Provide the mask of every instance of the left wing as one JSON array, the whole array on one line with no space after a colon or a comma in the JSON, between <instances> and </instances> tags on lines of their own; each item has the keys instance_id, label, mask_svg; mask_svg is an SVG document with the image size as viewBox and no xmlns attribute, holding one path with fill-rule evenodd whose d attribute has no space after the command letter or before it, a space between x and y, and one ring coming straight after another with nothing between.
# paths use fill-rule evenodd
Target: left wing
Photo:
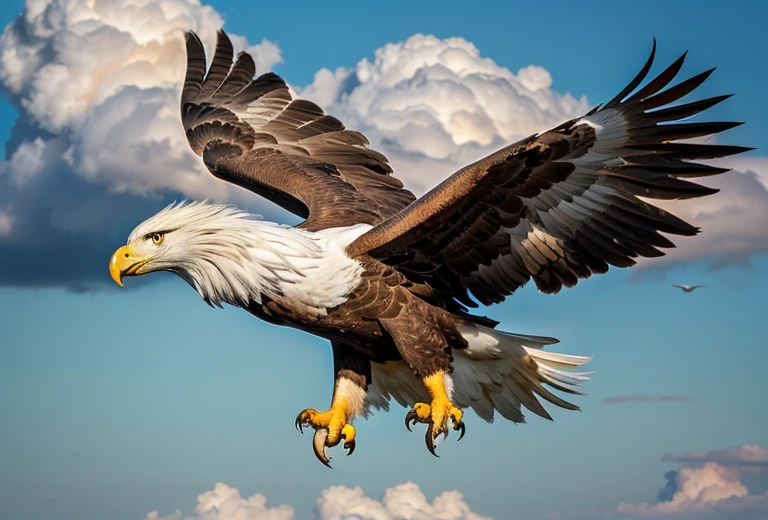
<instances>
[{"instance_id":1,"label":"left wing","mask_svg":"<svg viewBox=\"0 0 768 520\"><path fill-rule=\"evenodd\" d=\"M368 254L398 268L413 280L423 282L471 307L478 305L469 298L468 290L483 304L500 302L532 278L541 292L555 293L594 273L605 273L610 265L625 267L635 264L635 258L663 256L661 249L675 246L658 232L694 236L699 229L641 199L682 199L709 195L717 191L686 180L729 171L688 160L717 158L749 150L739 147L674 141L714 134L741 124L728 122L674 122L695 115L729 97L721 96L659 109L694 91L711 73L712 69L662 91L679 72L686 54L632 95L648 73L655 54L656 42L642 71L610 102L544 133L526 138L458 171L419 200L361 236L346 249L350 256Z\"/></svg>"},{"instance_id":2,"label":"left wing","mask_svg":"<svg viewBox=\"0 0 768 520\"><path fill-rule=\"evenodd\" d=\"M292 97L285 82L277 75L270 73L255 78L255 65L250 55L242 51L234 62L233 47L226 34L220 30L214 56L207 72L205 50L197 35L190 32L187 36L187 71L181 99L182 122L191 148L200 155L213 175L257 193L306 220L300 227L313 230L364 223L375 225L416 199L392 173L392 169L384 155L367 147L369 142L361 133L346 129L338 119L326 114L314 103Z\"/></svg>"}]
</instances>

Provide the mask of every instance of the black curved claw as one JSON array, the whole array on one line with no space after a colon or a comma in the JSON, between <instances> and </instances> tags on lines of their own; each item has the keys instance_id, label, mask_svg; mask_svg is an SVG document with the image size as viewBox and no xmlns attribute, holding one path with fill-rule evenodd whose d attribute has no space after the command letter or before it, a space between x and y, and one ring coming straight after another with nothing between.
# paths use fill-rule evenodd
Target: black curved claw
<instances>
[{"instance_id":1,"label":"black curved claw","mask_svg":"<svg viewBox=\"0 0 768 520\"><path fill-rule=\"evenodd\" d=\"M300 412L297 416L295 422L295 426L298 432L303 434L303 422L301 419L303 412Z\"/></svg>"},{"instance_id":2,"label":"black curved claw","mask_svg":"<svg viewBox=\"0 0 768 520\"><path fill-rule=\"evenodd\" d=\"M356 446L356 444L355 440L353 440L349 442L345 442L344 446L343 446L345 450L347 450L346 456L347 454L347 456L351 455L354 451Z\"/></svg>"},{"instance_id":3,"label":"black curved claw","mask_svg":"<svg viewBox=\"0 0 768 520\"><path fill-rule=\"evenodd\" d=\"M435 437L434 432L434 423L429 420L425 438L427 447L430 453L439 458L435 450L435 446L434 441Z\"/></svg>"},{"instance_id":4,"label":"black curved claw","mask_svg":"<svg viewBox=\"0 0 768 520\"><path fill-rule=\"evenodd\" d=\"M315 454L319 461L329 468L333 469L332 468L329 463L330 459L327 456L325 452L326 446L325 442L328 434L327 430L323 429L318 429L315 433L313 439L313 449Z\"/></svg>"},{"instance_id":5,"label":"black curved claw","mask_svg":"<svg viewBox=\"0 0 768 520\"><path fill-rule=\"evenodd\" d=\"M460 435L457 441L459 441L464 437L466 430L465 425L462 421L458 421L460 422L455 423L453 429L456 431L460 431Z\"/></svg>"},{"instance_id":6,"label":"black curved claw","mask_svg":"<svg viewBox=\"0 0 768 520\"><path fill-rule=\"evenodd\" d=\"M346 455L348 456L352 454L354 452L356 445L355 438L350 441L347 440L346 435L342 434L341 438L345 440L343 447L347 451Z\"/></svg>"},{"instance_id":7,"label":"black curved claw","mask_svg":"<svg viewBox=\"0 0 768 520\"><path fill-rule=\"evenodd\" d=\"M416 413L415 409L411 409L407 414L405 418L405 425L409 432L412 432L411 428L411 424L415 425L419 422L419 418L417 413Z\"/></svg>"}]
</instances>

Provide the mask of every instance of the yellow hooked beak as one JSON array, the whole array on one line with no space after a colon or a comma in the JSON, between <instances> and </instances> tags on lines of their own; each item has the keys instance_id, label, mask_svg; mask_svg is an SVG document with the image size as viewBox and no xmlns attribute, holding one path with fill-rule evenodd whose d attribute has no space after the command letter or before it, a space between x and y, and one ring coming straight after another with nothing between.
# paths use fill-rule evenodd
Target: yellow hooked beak
<instances>
[{"instance_id":1,"label":"yellow hooked beak","mask_svg":"<svg viewBox=\"0 0 768 520\"><path fill-rule=\"evenodd\" d=\"M120 286L123 287L122 276L132 276L137 274L138 270L152 259L145 259L135 253L131 250L130 246L126 245L119 248L112 256L109 264L109 268L112 279Z\"/></svg>"}]
</instances>

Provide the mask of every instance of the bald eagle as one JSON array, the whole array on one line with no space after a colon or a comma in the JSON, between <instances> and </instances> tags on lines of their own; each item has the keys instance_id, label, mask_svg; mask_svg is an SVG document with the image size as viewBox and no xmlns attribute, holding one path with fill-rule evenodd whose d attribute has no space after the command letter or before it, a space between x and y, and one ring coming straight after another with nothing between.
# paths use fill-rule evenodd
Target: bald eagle
<instances>
[{"instance_id":1,"label":"bald eagle","mask_svg":"<svg viewBox=\"0 0 768 520\"><path fill-rule=\"evenodd\" d=\"M350 454L357 441L353 418L387 407L391 399L407 407L406 427L424 423L427 448L435 455L435 439L452 428L464 435L463 409L472 408L482 420L492 421L495 412L514 423L524 422L523 408L551 420L539 399L569 410L579 409L547 388L574 395L590 374L575 370L590 358L545 351L556 339L499 331L494 320L471 313L468 308L497 303L532 279L539 290L551 294L612 266L630 267L637 257L657 257L674 244L662 234L695 235L698 229L642 199L687 199L717 192L689 179L723 173L728 170L692 161L741 153L748 148L677 141L718 133L740 124L729 122L679 122L727 99L726 95L667 107L698 87L712 72L707 71L665 89L681 69L685 55L639 89L653 62L657 42L640 73L611 101L548 131L527 137L459 170L419 199L402 186L384 155L370 148L368 140L310 101L293 98L285 82L273 72L256 77L253 58L243 51L235 58L229 37L221 30L209 68L201 40L193 33L187 33L187 70L181 97L181 118L190 146L215 177L253 191L306 220L294 227L265 222L240 209L203 202L174 203L139 225L110 259L110 274L120 286L123 278L165 269L183 278L210 305L235 305L272 324L294 327L331 341L336 381L329 410L304 409L297 417L295 426L314 428L314 454L328 466L326 449L342 442Z\"/></svg>"}]
</instances>

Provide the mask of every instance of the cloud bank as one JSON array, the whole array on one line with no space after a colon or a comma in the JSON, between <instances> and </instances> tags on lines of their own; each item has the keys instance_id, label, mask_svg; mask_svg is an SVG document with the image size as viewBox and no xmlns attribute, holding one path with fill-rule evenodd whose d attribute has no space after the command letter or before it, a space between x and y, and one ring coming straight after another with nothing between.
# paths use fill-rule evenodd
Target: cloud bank
<instances>
[{"instance_id":1,"label":"cloud bank","mask_svg":"<svg viewBox=\"0 0 768 520\"><path fill-rule=\"evenodd\" d=\"M319 520L492 520L472 512L459 491L445 491L430 503L416 484L408 482L386 490L380 501L366 497L361 487L349 488L342 486L333 486L323 491L317 503L313 518ZM218 482L213 489L198 496L198 504L193 515L186 516L179 510L168 516L161 517L157 511L150 512L144 520L294 520L295 513L292 507L286 505L268 507L264 496L258 493L248 498L243 498L238 490Z\"/></svg>"},{"instance_id":2,"label":"cloud bank","mask_svg":"<svg viewBox=\"0 0 768 520\"><path fill-rule=\"evenodd\" d=\"M28 0L23 13L0 36L0 86L18 114L0 169L0 285L90 287L109 282L104 265L115 246L123 242L130 228L173 199L184 198L234 202L271 217L275 207L244 191L212 178L188 147L179 121L178 100L185 65L182 32L194 28L210 48L223 18L211 7L194 0L132 0L106 3L75 0ZM417 34L403 42L387 44L352 67L318 71L310 85L293 88L368 136L375 147L388 155L398 174L417 193L423 193L461 167L509 143L584 113L591 105L585 97L554 91L549 71L533 64L514 72L500 66L464 38L440 38ZM708 180L710 185L724 188L720 194L700 200L669 204L670 209L704 229L702 236L678 240L679 246L666 257L642 263L646 267L667 267L688 261L709 258L715 266L746 263L751 254L768 250L768 227L752 225L768 217L768 159L749 157L733 161L738 171ZM244 38L233 35L235 47L251 51L261 73L282 61L279 46L267 40L251 47ZM74 245L73 256L60 259L54 270L46 259ZM629 78L612 78L618 91Z\"/></svg>"}]
</instances>

